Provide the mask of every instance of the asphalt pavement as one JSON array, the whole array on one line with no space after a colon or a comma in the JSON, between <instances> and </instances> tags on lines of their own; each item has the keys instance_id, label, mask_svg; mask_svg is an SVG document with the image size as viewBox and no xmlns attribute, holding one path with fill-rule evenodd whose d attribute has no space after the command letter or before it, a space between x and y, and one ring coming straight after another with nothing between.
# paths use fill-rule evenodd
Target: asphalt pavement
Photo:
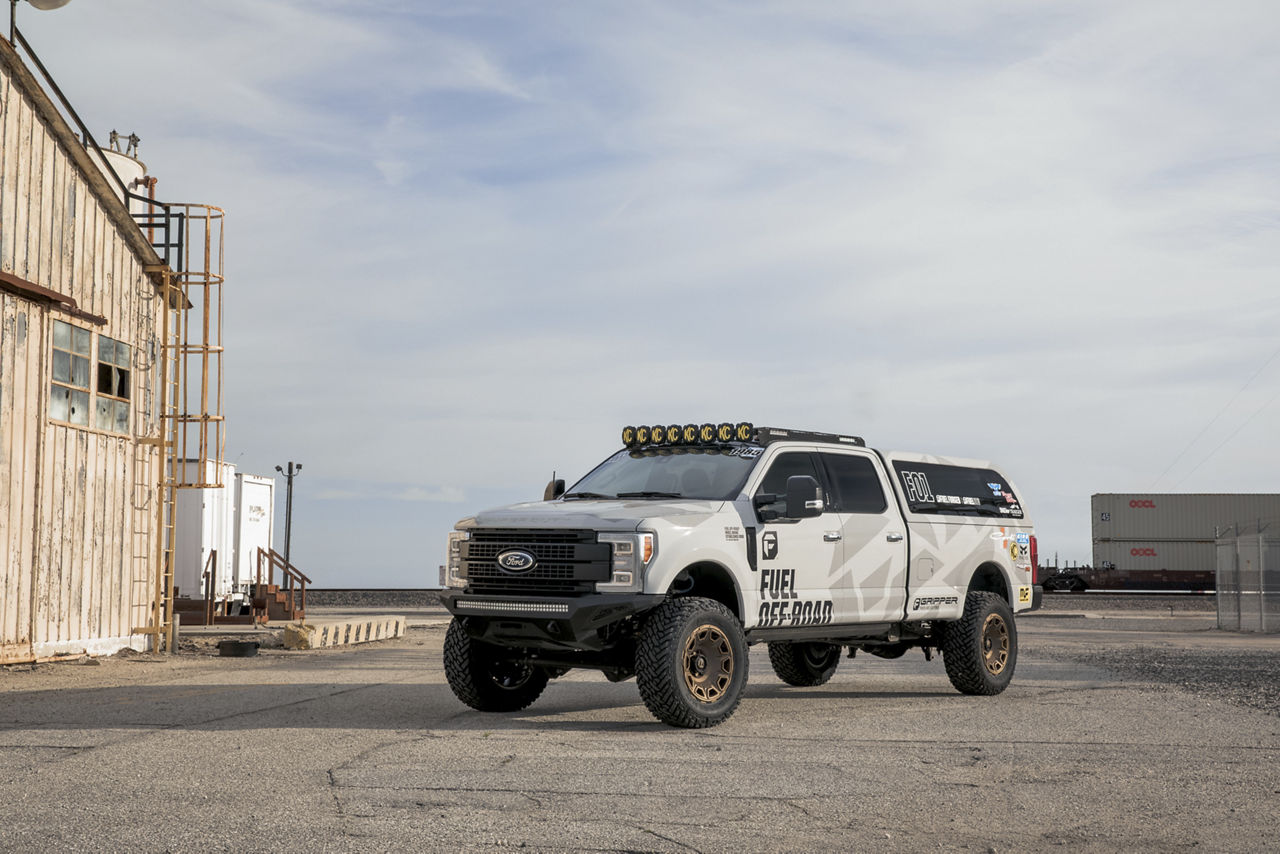
<instances>
[{"instance_id":1,"label":"asphalt pavement","mask_svg":"<svg viewBox=\"0 0 1280 854\"><path fill-rule=\"evenodd\" d=\"M726 851L1076 850L1271 851L1280 835L1280 707L1244 703L1210 677L1228 665L1280 660L1280 636L1229 635L1212 629L1212 615L1066 610L1021 618L1021 653L1012 687L995 698L972 698L953 692L939 660L927 662L917 650L893 662L859 654L819 688L791 688L772 675L764 647L752 648L747 694L734 718L714 729L683 732L653 721L631 682L615 684L581 670L553 682L539 701L517 715L485 715L467 709L451 695L442 673L443 612L424 609L403 639L341 649L296 652L266 648L256 659L218 658L199 644L174 657L119 656L100 662L0 669L0 849L19 851ZM1209 656L1208 670L1172 673L1165 664Z\"/></svg>"}]
</instances>

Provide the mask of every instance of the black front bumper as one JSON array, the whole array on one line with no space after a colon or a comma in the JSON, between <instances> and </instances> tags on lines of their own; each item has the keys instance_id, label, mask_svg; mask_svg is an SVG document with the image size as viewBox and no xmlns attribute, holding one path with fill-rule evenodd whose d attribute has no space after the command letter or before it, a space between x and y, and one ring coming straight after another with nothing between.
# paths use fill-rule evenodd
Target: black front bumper
<instances>
[{"instance_id":1,"label":"black front bumper","mask_svg":"<svg viewBox=\"0 0 1280 854\"><path fill-rule=\"evenodd\" d=\"M456 590L444 590L440 595L441 602L451 614L458 618L469 635L476 639L501 645L548 649L603 650L611 645L614 635L610 630L617 623L658 606L666 598L658 594L595 594L573 597L541 597L478 595Z\"/></svg>"}]
</instances>

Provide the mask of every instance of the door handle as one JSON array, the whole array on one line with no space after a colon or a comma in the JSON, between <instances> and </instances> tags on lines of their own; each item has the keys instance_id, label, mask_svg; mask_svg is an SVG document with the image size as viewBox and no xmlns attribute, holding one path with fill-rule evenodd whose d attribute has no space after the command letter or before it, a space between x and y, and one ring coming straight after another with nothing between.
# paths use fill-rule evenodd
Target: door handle
<instances>
[{"instance_id":1,"label":"door handle","mask_svg":"<svg viewBox=\"0 0 1280 854\"><path fill-rule=\"evenodd\" d=\"M894 543L903 541L904 537L902 533L895 532L891 532L886 535L886 541Z\"/></svg>"},{"instance_id":2,"label":"door handle","mask_svg":"<svg viewBox=\"0 0 1280 854\"><path fill-rule=\"evenodd\" d=\"M825 542L834 543L842 540L842 535L837 532L824 532L823 538Z\"/></svg>"}]
</instances>

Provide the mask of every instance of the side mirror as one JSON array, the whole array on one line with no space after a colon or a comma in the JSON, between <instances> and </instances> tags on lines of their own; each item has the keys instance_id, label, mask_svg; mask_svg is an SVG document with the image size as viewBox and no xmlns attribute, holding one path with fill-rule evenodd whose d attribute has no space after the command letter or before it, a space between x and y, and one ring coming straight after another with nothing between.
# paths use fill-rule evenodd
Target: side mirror
<instances>
[{"instance_id":1,"label":"side mirror","mask_svg":"<svg viewBox=\"0 0 1280 854\"><path fill-rule=\"evenodd\" d=\"M566 489L566 484L564 479L554 479L549 481L544 490L543 500L548 501L555 500L565 493Z\"/></svg>"},{"instance_id":2,"label":"side mirror","mask_svg":"<svg viewBox=\"0 0 1280 854\"><path fill-rule=\"evenodd\" d=\"M795 475L787 478L786 491L786 517L792 519L811 518L821 515L824 509L824 503L821 489L816 479L808 475Z\"/></svg>"}]
</instances>

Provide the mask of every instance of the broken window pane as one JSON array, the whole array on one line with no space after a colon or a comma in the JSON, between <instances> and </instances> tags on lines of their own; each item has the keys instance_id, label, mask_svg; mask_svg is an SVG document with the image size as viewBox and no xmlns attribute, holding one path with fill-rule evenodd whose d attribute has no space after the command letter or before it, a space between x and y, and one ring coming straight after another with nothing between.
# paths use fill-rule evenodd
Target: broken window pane
<instances>
[{"instance_id":1,"label":"broken window pane","mask_svg":"<svg viewBox=\"0 0 1280 854\"><path fill-rule=\"evenodd\" d=\"M113 403L115 402L105 398L100 398L96 401L94 426L98 429L103 430L111 430L113 425Z\"/></svg>"},{"instance_id":2,"label":"broken window pane","mask_svg":"<svg viewBox=\"0 0 1280 854\"><path fill-rule=\"evenodd\" d=\"M53 385L51 389L50 402L50 418L61 421L69 421L70 409L70 390L64 387Z\"/></svg>"}]
</instances>

